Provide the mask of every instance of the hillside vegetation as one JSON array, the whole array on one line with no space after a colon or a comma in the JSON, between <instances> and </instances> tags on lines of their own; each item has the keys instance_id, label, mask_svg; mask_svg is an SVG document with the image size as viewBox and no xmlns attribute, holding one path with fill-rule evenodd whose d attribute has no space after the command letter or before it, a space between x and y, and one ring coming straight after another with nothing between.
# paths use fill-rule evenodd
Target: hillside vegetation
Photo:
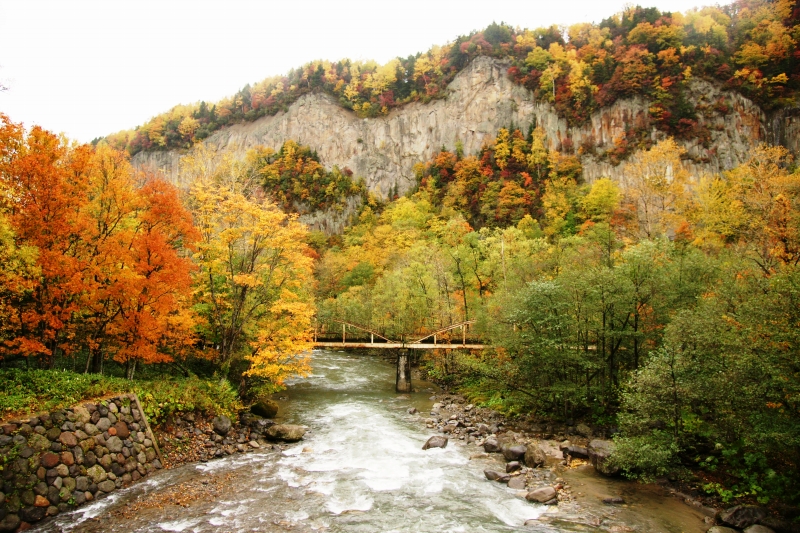
<instances>
[{"instance_id":1,"label":"hillside vegetation","mask_svg":"<svg viewBox=\"0 0 800 533\"><path fill-rule=\"evenodd\" d=\"M176 106L135 129L109 135L106 139L113 147L126 150L132 155L143 150L186 149L224 126L279 113L305 94L318 91L331 95L339 104L362 117L385 115L392 109L413 101L424 101L445 96L447 84L479 54L510 62L509 78L533 91L538 99L551 102L559 114L574 125L584 123L593 111L628 96L646 96L652 102L650 112L658 129L674 136L702 139L709 134L697 125L696 112L684 96L686 83L696 75L742 93L766 110L794 105L800 84L800 9L790 0L739 0L726 6L697 9L684 14L663 12L653 8L631 7L596 24L577 24L564 31L556 26L527 30L494 23L482 31L458 37L455 41L406 58L396 58L383 65L370 61L313 61L283 75L245 86L234 95L217 102Z\"/></svg>"}]
</instances>

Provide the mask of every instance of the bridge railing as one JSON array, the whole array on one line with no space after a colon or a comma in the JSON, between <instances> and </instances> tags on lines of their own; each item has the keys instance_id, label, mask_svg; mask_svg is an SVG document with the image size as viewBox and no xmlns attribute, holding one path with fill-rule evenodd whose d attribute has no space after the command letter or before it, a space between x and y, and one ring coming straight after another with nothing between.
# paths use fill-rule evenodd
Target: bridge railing
<instances>
[{"instance_id":1,"label":"bridge railing","mask_svg":"<svg viewBox=\"0 0 800 533\"><path fill-rule=\"evenodd\" d=\"M475 325L475 320L464 321L435 329L431 331L416 332L408 335L403 335L398 339L392 339L376 328L342 319L326 317L324 321L316 324L314 332L314 343L327 343L334 342L344 344L371 344L414 345L431 345L435 346L439 344L450 346L457 345L482 345L482 338L469 334L470 326Z\"/></svg>"}]
</instances>

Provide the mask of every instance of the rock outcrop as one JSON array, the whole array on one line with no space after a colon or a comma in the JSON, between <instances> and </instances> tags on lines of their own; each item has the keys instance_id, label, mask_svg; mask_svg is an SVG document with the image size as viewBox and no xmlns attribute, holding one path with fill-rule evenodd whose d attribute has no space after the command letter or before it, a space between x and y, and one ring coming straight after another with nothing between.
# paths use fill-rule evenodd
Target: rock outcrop
<instances>
[{"instance_id":1,"label":"rock outcrop","mask_svg":"<svg viewBox=\"0 0 800 533\"><path fill-rule=\"evenodd\" d=\"M507 64L487 57L478 57L448 85L447 97L427 103L415 102L397 109L384 117L362 119L342 107L329 95L315 94L303 96L284 112L252 122L237 124L216 132L206 141L219 148L243 154L250 146L265 145L277 149L289 138L316 150L326 166L348 167L365 180L369 189L385 197L395 188L401 193L415 186L413 165L428 159L443 147L452 150L460 142L466 154L477 152L486 139L494 137L499 128L514 125L526 129L535 123L545 130L550 148L580 151L586 181L606 176L621 180L625 172L625 163L614 166L605 155L631 128L643 132L655 140L665 136L652 125L648 100L641 98L622 100L595 113L581 127L569 127L548 102L536 101L531 92L507 79ZM784 110L767 116L756 104L737 93L723 90L708 81L693 79L686 97L697 109L698 122L708 133L706 140L681 141L687 152L687 166L692 174L714 173L734 167L743 161L752 147L761 142L782 143L796 153L800 147L800 114L795 110ZM176 152L143 152L133 156L134 165L163 171L170 180L182 186L178 172L180 154Z\"/></svg>"}]
</instances>

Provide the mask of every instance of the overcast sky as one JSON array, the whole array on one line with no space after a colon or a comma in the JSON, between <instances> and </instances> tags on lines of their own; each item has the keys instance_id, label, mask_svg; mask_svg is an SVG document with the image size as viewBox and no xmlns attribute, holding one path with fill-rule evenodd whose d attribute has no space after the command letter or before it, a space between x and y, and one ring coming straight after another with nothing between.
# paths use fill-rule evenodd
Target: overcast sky
<instances>
[{"instance_id":1,"label":"overcast sky","mask_svg":"<svg viewBox=\"0 0 800 533\"><path fill-rule=\"evenodd\" d=\"M381 62L414 54L496 21L525 28L581 22L597 22L624 8L623 0L446 0L404 0L389 2L354 0L135 0L0 0L0 83L10 88L0 94L0 111L27 126L37 124L83 142L115 131L134 127L177 104L202 100L214 101L236 92L242 86L289 70L314 59L374 59ZM685 11L703 2L699 0L643 0L640 4L670 11Z\"/></svg>"}]
</instances>

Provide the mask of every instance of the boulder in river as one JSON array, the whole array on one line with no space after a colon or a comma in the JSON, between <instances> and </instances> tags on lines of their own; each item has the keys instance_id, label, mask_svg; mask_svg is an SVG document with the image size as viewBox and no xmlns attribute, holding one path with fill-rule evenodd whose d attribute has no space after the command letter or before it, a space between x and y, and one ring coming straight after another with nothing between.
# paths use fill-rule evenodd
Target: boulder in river
<instances>
[{"instance_id":1,"label":"boulder in river","mask_svg":"<svg viewBox=\"0 0 800 533\"><path fill-rule=\"evenodd\" d=\"M737 530L723 526L714 526L709 529L708 529L706 533L739 533Z\"/></svg>"},{"instance_id":2,"label":"boulder in river","mask_svg":"<svg viewBox=\"0 0 800 533\"><path fill-rule=\"evenodd\" d=\"M422 448L423 450L427 450L431 448L445 448L448 443L448 438L441 436L431 436L425 443Z\"/></svg>"},{"instance_id":3,"label":"boulder in river","mask_svg":"<svg viewBox=\"0 0 800 533\"><path fill-rule=\"evenodd\" d=\"M544 503L549 501L557 497L557 494L555 488L548 486L542 487L529 492L526 496L527 501L532 501L540 503Z\"/></svg>"},{"instance_id":4,"label":"boulder in river","mask_svg":"<svg viewBox=\"0 0 800 533\"><path fill-rule=\"evenodd\" d=\"M231 428L232 424L230 418L224 415L223 415L212 418L212 424L214 431L220 435L227 435Z\"/></svg>"},{"instance_id":5,"label":"boulder in river","mask_svg":"<svg viewBox=\"0 0 800 533\"><path fill-rule=\"evenodd\" d=\"M503 483L508 482L511 478L511 476L507 474L488 469L483 471L486 478L491 481L497 481Z\"/></svg>"},{"instance_id":6,"label":"boulder in river","mask_svg":"<svg viewBox=\"0 0 800 533\"><path fill-rule=\"evenodd\" d=\"M296 442L302 439L307 430L304 426L288 424L277 424L267 428L266 435L269 437L276 440L280 440L288 442Z\"/></svg>"},{"instance_id":7,"label":"boulder in river","mask_svg":"<svg viewBox=\"0 0 800 533\"><path fill-rule=\"evenodd\" d=\"M524 460L524 457L527 450L526 446L522 445L505 445L502 450L504 457L507 461L519 461Z\"/></svg>"},{"instance_id":8,"label":"boulder in river","mask_svg":"<svg viewBox=\"0 0 800 533\"><path fill-rule=\"evenodd\" d=\"M594 467L600 473L607 476L613 476L619 472L619 468L610 464L610 458L616 448L614 442L606 440L595 439L590 442L587 448L588 456Z\"/></svg>"},{"instance_id":9,"label":"boulder in river","mask_svg":"<svg viewBox=\"0 0 800 533\"><path fill-rule=\"evenodd\" d=\"M528 446L524 455L524 461L525 465L532 468L541 467L545 465L546 461L546 454L540 447L535 445L530 445L532 446Z\"/></svg>"},{"instance_id":10,"label":"boulder in river","mask_svg":"<svg viewBox=\"0 0 800 533\"><path fill-rule=\"evenodd\" d=\"M251 406L250 411L254 414L266 418L272 418L277 415L279 407L275 401L265 398L260 398Z\"/></svg>"},{"instance_id":11,"label":"boulder in river","mask_svg":"<svg viewBox=\"0 0 800 533\"><path fill-rule=\"evenodd\" d=\"M738 505L721 512L719 518L723 525L739 529L744 529L759 522L762 519L767 516L766 510L762 507L746 505Z\"/></svg>"}]
</instances>

